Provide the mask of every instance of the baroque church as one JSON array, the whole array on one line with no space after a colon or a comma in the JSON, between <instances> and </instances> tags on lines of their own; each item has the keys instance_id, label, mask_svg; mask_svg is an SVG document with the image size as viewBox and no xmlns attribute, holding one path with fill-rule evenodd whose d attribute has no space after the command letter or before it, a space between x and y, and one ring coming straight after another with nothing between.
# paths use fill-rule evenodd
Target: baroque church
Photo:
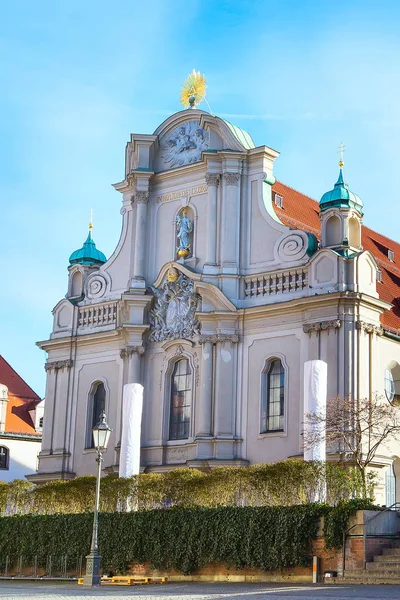
<instances>
[{"instance_id":1,"label":"baroque church","mask_svg":"<svg viewBox=\"0 0 400 600\"><path fill-rule=\"evenodd\" d=\"M319 203L274 179L274 163L280 154L267 146L255 146L249 134L226 121L194 107L169 116L152 134L132 134L126 148L124 179L113 186L121 196L122 234L113 255L107 259L95 246L91 230L82 248L70 254L67 295L53 308L54 326L48 340L37 343L47 354L46 411L38 473L28 478L39 483L54 479L70 479L96 471L91 431L103 409L113 430L104 463L104 472L118 472L122 421L122 396L125 383L141 383L144 387L140 468L147 472L186 467L229 465L242 466L302 456L304 362L320 358L328 364L328 397L366 398L378 392L388 403L400 399L400 268L400 245L363 226L363 201L348 188L341 164L334 188L323 194ZM400 481L400 442L377 458L383 502L394 499L394 476Z\"/></svg>"}]
</instances>

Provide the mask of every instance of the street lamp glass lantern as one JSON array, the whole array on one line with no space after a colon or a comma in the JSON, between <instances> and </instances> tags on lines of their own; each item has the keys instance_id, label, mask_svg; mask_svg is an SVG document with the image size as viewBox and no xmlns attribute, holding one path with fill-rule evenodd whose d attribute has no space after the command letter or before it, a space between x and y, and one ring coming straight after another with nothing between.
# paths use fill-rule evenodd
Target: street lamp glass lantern
<instances>
[{"instance_id":1,"label":"street lamp glass lantern","mask_svg":"<svg viewBox=\"0 0 400 600\"><path fill-rule=\"evenodd\" d=\"M106 415L104 411L100 414L100 419L97 425L92 430L93 434L94 446L96 450L101 451L106 450L112 430L109 426L106 419Z\"/></svg>"}]
</instances>

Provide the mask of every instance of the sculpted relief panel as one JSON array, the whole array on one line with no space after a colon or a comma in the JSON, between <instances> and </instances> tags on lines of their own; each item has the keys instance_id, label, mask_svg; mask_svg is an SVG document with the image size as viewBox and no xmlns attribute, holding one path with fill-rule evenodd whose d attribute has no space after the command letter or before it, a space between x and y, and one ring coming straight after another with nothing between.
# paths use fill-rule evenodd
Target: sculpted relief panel
<instances>
[{"instance_id":1,"label":"sculpted relief panel","mask_svg":"<svg viewBox=\"0 0 400 600\"><path fill-rule=\"evenodd\" d=\"M155 306L150 312L150 323L151 327L150 336L150 341L160 341L176 339L180 338L189 339L200 332L200 323L195 319L195 315L200 303L200 296L194 291L194 282L181 273L175 268L171 267L165 279L160 288L152 288L155 296Z\"/></svg>"},{"instance_id":2,"label":"sculpted relief panel","mask_svg":"<svg viewBox=\"0 0 400 600\"><path fill-rule=\"evenodd\" d=\"M189 121L175 129L167 135L161 143L162 155L163 160L170 168L182 166L196 162L200 160L202 151L209 149L209 134L205 130L201 128L199 122L195 121Z\"/></svg>"}]
</instances>

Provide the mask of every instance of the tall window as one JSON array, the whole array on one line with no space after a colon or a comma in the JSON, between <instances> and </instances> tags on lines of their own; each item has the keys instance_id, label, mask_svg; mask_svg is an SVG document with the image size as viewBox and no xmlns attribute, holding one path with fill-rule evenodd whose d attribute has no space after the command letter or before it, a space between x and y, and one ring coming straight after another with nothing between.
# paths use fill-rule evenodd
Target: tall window
<instances>
[{"instance_id":1,"label":"tall window","mask_svg":"<svg viewBox=\"0 0 400 600\"><path fill-rule=\"evenodd\" d=\"M396 501L396 480L393 465L391 465L386 468L385 475L385 496L386 506L389 507L393 505Z\"/></svg>"},{"instance_id":2,"label":"tall window","mask_svg":"<svg viewBox=\"0 0 400 600\"><path fill-rule=\"evenodd\" d=\"M277 431L284 431L284 380L285 378L284 369L280 359L272 359L264 375L266 379L264 383L263 390L261 417L261 433Z\"/></svg>"},{"instance_id":3,"label":"tall window","mask_svg":"<svg viewBox=\"0 0 400 600\"><path fill-rule=\"evenodd\" d=\"M192 394L192 376L188 359L181 359L175 363L171 379L171 396L170 413L169 436L169 440L177 440L189 438L190 426L190 418Z\"/></svg>"},{"instance_id":4,"label":"tall window","mask_svg":"<svg viewBox=\"0 0 400 600\"><path fill-rule=\"evenodd\" d=\"M384 382L385 386L385 392L387 400L391 403L393 402L395 394L395 385L393 375L390 369L386 369L385 372Z\"/></svg>"},{"instance_id":5,"label":"tall window","mask_svg":"<svg viewBox=\"0 0 400 600\"><path fill-rule=\"evenodd\" d=\"M8 470L9 466L9 449L3 446L0 446L0 469L4 470Z\"/></svg>"},{"instance_id":6,"label":"tall window","mask_svg":"<svg viewBox=\"0 0 400 600\"><path fill-rule=\"evenodd\" d=\"M94 442L92 432L93 427L99 422L101 413L105 410L105 405L106 393L104 384L100 382L95 385L91 394L89 398L89 405L87 425L86 448L94 448Z\"/></svg>"}]
</instances>

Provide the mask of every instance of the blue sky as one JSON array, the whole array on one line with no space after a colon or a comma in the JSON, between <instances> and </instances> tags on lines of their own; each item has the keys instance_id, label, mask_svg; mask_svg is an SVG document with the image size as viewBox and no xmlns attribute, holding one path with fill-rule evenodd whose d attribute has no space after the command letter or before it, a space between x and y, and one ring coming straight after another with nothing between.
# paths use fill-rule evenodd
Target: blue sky
<instances>
[{"instance_id":1,"label":"blue sky","mask_svg":"<svg viewBox=\"0 0 400 600\"><path fill-rule=\"evenodd\" d=\"M110 186L124 177L124 148L131 132L150 133L170 114L179 110L180 86L193 67L207 75L207 97L213 112L230 120L249 131L257 145L266 144L282 152L274 169L278 179L318 199L337 178L337 146L345 142L346 179L365 202L365 223L397 241L400 212L398 196L398 150L400 146L400 3L396 1L263 0L158 0L136 1L17 0L2 3L0 23L0 61L1 77L0 110L0 193L2 224L0 240L2 282L0 288L0 352L40 395L44 395L44 354L34 343L47 338L52 328L51 308L66 294L68 256L86 239L89 210L94 207L94 238L99 248L109 257L117 243L120 230L120 195Z\"/></svg>"}]
</instances>

